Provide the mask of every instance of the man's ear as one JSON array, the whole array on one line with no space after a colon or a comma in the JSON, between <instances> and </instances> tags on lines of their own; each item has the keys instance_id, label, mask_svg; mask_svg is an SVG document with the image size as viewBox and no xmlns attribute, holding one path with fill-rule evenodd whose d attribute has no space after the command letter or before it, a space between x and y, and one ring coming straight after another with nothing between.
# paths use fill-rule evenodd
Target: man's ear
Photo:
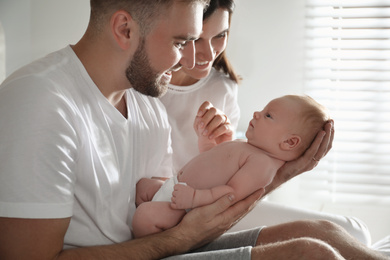
<instances>
[{"instance_id":1,"label":"man's ear","mask_svg":"<svg viewBox=\"0 0 390 260\"><path fill-rule=\"evenodd\" d=\"M301 141L302 141L300 136L296 135L290 135L286 140L285 139L281 145L282 150L284 150L289 151L294 149L300 145Z\"/></svg>"},{"instance_id":2,"label":"man's ear","mask_svg":"<svg viewBox=\"0 0 390 260\"><path fill-rule=\"evenodd\" d=\"M130 41L131 37L130 36L133 31L135 25L135 21L134 21L129 13L123 10L120 10L116 12L111 16L110 24L110 28L115 40L119 46L120 48L124 49L124 50L129 48L130 46Z\"/></svg>"}]
</instances>

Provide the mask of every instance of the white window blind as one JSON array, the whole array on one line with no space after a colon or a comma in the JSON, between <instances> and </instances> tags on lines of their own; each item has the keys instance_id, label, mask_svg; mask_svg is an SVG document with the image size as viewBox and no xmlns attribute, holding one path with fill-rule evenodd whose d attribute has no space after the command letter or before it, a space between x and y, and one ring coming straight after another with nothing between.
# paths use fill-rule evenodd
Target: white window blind
<instances>
[{"instance_id":1,"label":"white window blind","mask_svg":"<svg viewBox=\"0 0 390 260\"><path fill-rule=\"evenodd\" d=\"M299 199L338 203L357 203L361 205L390 205L390 0L307 0L306 7L306 52L305 75L305 92L329 108L332 117L335 121L336 134L332 151L324 158L313 172L303 175L300 179Z\"/></svg>"},{"instance_id":2,"label":"white window blind","mask_svg":"<svg viewBox=\"0 0 390 260\"><path fill-rule=\"evenodd\" d=\"M4 31L1 22L0 23L0 84L5 78L5 74L6 76L5 69L5 42Z\"/></svg>"}]
</instances>

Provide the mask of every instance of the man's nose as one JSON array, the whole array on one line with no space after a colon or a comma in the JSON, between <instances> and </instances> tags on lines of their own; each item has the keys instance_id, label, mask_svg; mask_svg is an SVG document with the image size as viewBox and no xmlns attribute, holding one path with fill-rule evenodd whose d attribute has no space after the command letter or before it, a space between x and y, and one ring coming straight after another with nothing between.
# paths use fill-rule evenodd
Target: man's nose
<instances>
[{"instance_id":1,"label":"man's nose","mask_svg":"<svg viewBox=\"0 0 390 260\"><path fill-rule=\"evenodd\" d=\"M196 46L196 52L201 55L202 59L206 61L213 61L215 57L216 53L210 41L203 41L200 43L197 42L195 46Z\"/></svg>"},{"instance_id":2,"label":"man's nose","mask_svg":"<svg viewBox=\"0 0 390 260\"><path fill-rule=\"evenodd\" d=\"M193 69L195 65L195 46L194 41L189 41L183 49L182 53L182 57L179 63L188 69Z\"/></svg>"}]
</instances>

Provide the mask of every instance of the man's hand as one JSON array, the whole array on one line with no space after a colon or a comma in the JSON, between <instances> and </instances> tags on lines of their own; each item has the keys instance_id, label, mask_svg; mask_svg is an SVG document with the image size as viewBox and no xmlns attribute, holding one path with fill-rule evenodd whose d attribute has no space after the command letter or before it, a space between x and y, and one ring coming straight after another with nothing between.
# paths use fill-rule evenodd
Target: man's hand
<instances>
[{"instance_id":1,"label":"man's hand","mask_svg":"<svg viewBox=\"0 0 390 260\"><path fill-rule=\"evenodd\" d=\"M319 132L310 147L306 151L303 155L295 160L285 163L278 171L271 184L266 187L265 195L269 193L279 186L285 182L298 175L304 172L309 171L316 167L318 163L329 151L332 147L334 136L334 124L333 120L331 120L324 125L324 130Z\"/></svg>"},{"instance_id":2,"label":"man's hand","mask_svg":"<svg viewBox=\"0 0 390 260\"><path fill-rule=\"evenodd\" d=\"M195 208L189 212L177 226L171 229L177 234L181 234L185 244L194 245L191 249L197 248L214 240L228 230L253 209L257 202L259 200L263 197L264 189L260 189L241 201L236 202L233 195L226 195L209 205L201 207Z\"/></svg>"}]
</instances>

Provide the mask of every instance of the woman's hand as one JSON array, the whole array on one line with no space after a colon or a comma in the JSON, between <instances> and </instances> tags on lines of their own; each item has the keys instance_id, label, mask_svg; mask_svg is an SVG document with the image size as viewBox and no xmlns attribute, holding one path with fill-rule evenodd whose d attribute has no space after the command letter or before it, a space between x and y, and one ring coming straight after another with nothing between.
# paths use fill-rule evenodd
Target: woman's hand
<instances>
[{"instance_id":1,"label":"woman's hand","mask_svg":"<svg viewBox=\"0 0 390 260\"><path fill-rule=\"evenodd\" d=\"M216 144L218 144L226 141L230 141L233 139L234 131L229 119L223 112L216 108L209 102L205 101L200 107L198 111L197 115L194 121L194 128L199 138L200 137L206 137L211 140L214 140Z\"/></svg>"},{"instance_id":2,"label":"woman's hand","mask_svg":"<svg viewBox=\"0 0 390 260\"><path fill-rule=\"evenodd\" d=\"M332 119L325 124L324 129L317 134L316 138L311 145L306 151L303 155L295 160L285 163L278 171L271 184L266 187L266 194L267 194L285 182L294 177L304 172L309 171L316 167L319 162L329 151L332 147L334 136L334 123Z\"/></svg>"}]
</instances>

